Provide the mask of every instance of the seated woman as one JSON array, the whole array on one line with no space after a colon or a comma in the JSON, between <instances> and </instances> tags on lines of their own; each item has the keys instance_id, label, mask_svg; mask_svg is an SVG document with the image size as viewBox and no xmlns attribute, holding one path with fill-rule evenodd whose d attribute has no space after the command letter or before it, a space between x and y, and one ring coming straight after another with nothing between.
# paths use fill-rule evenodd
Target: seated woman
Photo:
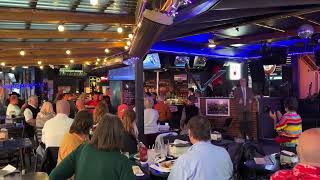
<instances>
[{"instance_id":1,"label":"seated woman","mask_svg":"<svg viewBox=\"0 0 320 180\"><path fill-rule=\"evenodd\" d=\"M270 116L274 121L275 129L278 133L278 137L274 140L276 141L289 150L295 151L296 143L297 145L297 140L300 135L302 132L302 120L299 114L297 114L298 103L296 99L291 97L284 100L284 105L286 113L283 116L278 110L276 114L270 111Z\"/></svg>"},{"instance_id":2,"label":"seated woman","mask_svg":"<svg viewBox=\"0 0 320 180\"><path fill-rule=\"evenodd\" d=\"M95 129L99 123L100 119L107 113L109 113L109 110L106 103L102 102L99 102L95 108L93 112L93 121L94 125L93 126L93 130L95 130Z\"/></svg>"},{"instance_id":3,"label":"seated woman","mask_svg":"<svg viewBox=\"0 0 320 180\"><path fill-rule=\"evenodd\" d=\"M69 132L65 134L59 149L58 157L58 161L57 162L59 163L67 156L73 151L81 144L89 140L89 132L92 127L93 123L93 120L92 115L89 111L85 110L82 110L75 115L75 118L70 128Z\"/></svg>"},{"instance_id":4,"label":"seated woman","mask_svg":"<svg viewBox=\"0 0 320 180\"><path fill-rule=\"evenodd\" d=\"M124 139L125 139L124 144L124 152L129 152L129 154L133 154L137 152L137 145L138 143L137 138L138 132L136 124L136 116L135 112L131 109L128 109L124 111L123 116L121 120L125 130L125 134Z\"/></svg>"},{"instance_id":5,"label":"seated woman","mask_svg":"<svg viewBox=\"0 0 320 180\"><path fill-rule=\"evenodd\" d=\"M45 123L50 119L54 117L55 115L52 104L49 102L44 102L39 113L37 114L36 119L36 129L37 139L39 143L41 141L42 131L43 128Z\"/></svg>"},{"instance_id":6,"label":"seated woman","mask_svg":"<svg viewBox=\"0 0 320 180\"><path fill-rule=\"evenodd\" d=\"M97 128L89 144L82 144L62 161L59 164L51 173L49 179L52 180L63 180L69 178L74 175L76 180L102 180L106 179L119 180L135 180L136 178L133 173L130 160L120 152L123 148L123 137L124 129L122 124L118 117L110 114L105 114L101 119Z\"/></svg>"},{"instance_id":7,"label":"seated woman","mask_svg":"<svg viewBox=\"0 0 320 180\"><path fill-rule=\"evenodd\" d=\"M147 97L145 98L144 99L144 108L145 106L144 115L144 134L151 134L158 133L158 127L157 122L159 118L159 114L157 110L153 109L154 102L152 98L151 97Z\"/></svg>"}]
</instances>

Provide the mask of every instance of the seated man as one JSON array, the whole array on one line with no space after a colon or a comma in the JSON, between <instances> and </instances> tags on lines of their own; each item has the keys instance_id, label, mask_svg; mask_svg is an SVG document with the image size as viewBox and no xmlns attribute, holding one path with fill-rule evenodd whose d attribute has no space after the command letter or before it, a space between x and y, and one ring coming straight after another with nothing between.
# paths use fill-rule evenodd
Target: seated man
<instances>
[{"instance_id":1,"label":"seated man","mask_svg":"<svg viewBox=\"0 0 320 180\"><path fill-rule=\"evenodd\" d=\"M296 99L297 98L288 98L284 100L284 105L286 113L283 116L278 110L277 114L270 112L270 117L274 120L275 128L279 135L278 136L275 140L276 141L282 145L284 149L295 152L295 148L297 141L297 140L300 135L302 131L302 120L299 114L296 112L298 107L298 103ZM281 120L277 123L278 118L279 119Z\"/></svg>"},{"instance_id":2,"label":"seated man","mask_svg":"<svg viewBox=\"0 0 320 180\"><path fill-rule=\"evenodd\" d=\"M169 176L168 180L206 180L211 179L224 180L228 180L232 177L233 169L233 165L231 161L230 157L228 153L224 148L213 145L210 141L210 133L211 127L209 121L200 116L195 116L189 120L187 127L190 140L193 145L189 149L187 152L178 158L173 167Z\"/></svg>"},{"instance_id":3,"label":"seated man","mask_svg":"<svg viewBox=\"0 0 320 180\"><path fill-rule=\"evenodd\" d=\"M279 171L272 175L271 180L320 180L320 140L319 142L320 136L320 128L314 128L305 131L302 133L298 140L297 152L300 159L300 163L295 166L292 170L283 170Z\"/></svg>"},{"instance_id":4,"label":"seated man","mask_svg":"<svg viewBox=\"0 0 320 180\"><path fill-rule=\"evenodd\" d=\"M6 115L10 117L13 116L19 116L21 114L21 110L18 105L18 97L14 95L12 95L12 97L11 95L9 99L10 101L10 102L7 108Z\"/></svg>"},{"instance_id":5,"label":"seated man","mask_svg":"<svg viewBox=\"0 0 320 180\"><path fill-rule=\"evenodd\" d=\"M46 146L47 147L59 147L65 134L65 133L69 132L70 127L73 122L73 119L69 118L70 108L69 102L64 100L61 100L57 101L56 106L57 113L55 117L49 120L45 123L43 128L42 131L42 141Z\"/></svg>"}]
</instances>

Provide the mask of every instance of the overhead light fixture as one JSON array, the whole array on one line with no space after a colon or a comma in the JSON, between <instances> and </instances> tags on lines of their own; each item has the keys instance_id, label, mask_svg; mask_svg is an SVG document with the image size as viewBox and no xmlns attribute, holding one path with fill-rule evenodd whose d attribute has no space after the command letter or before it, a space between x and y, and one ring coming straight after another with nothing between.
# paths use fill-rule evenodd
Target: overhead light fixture
<instances>
[{"instance_id":1,"label":"overhead light fixture","mask_svg":"<svg viewBox=\"0 0 320 180\"><path fill-rule=\"evenodd\" d=\"M70 50L66 50L66 54L69 55L71 54L71 51Z\"/></svg>"},{"instance_id":2,"label":"overhead light fixture","mask_svg":"<svg viewBox=\"0 0 320 180\"><path fill-rule=\"evenodd\" d=\"M97 0L90 0L90 4L94 6L97 6L99 3L99 1Z\"/></svg>"},{"instance_id":3,"label":"overhead light fixture","mask_svg":"<svg viewBox=\"0 0 320 180\"><path fill-rule=\"evenodd\" d=\"M40 61L37 62L39 66L40 65L43 63Z\"/></svg>"},{"instance_id":4,"label":"overhead light fixture","mask_svg":"<svg viewBox=\"0 0 320 180\"><path fill-rule=\"evenodd\" d=\"M127 41L126 43L129 47L131 45L131 41Z\"/></svg>"},{"instance_id":5,"label":"overhead light fixture","mask_svg":"<svg viewBox=\"0 0 320 180\"><path fill-rule=\"evenodd\" d=\"M124 49L127 50L130 48L128 46L124 46Z\"/></svg>"},{"instance_id":6,"label":"overhead light fixture","mask_svg":"<svg viewBox=\"0 0 320 180\"><path fill-rule=\"evenodd\" d=\"M65 64L65 68L68 68L70 66L66 65Z\"/></svg>"},{"instance_id":7,"label":"overhead light fixture","mask_svg":"<svg viewBox=\"0 0 320 180\"><path fill-rule=\"evenodd\" d=\"M104 63L108 61L105 59L104 59L103 63L104 61Z\"/></svg>"},{"instance_id":8,"label":"overhead light fixture","mask_svg":"<svg viewBox=\"0 0 320 180\"><path fill-rule=\"evenodd\" d=\"M28 66L22 66L23 69L28 69Z\"/></svg>"},{"instance_id":9,"label":"overhead light fixture","mask_svg":"<svg viewBox=\"0 0 320 180\"><path fill-rule=\"evenodd\" d=\"M123 28L122 27L118 27L117 30L118 33L122 33L123 32Z\"/></svg>"},{"instance_id":10,"label":"overhead light fixture","mask_svg":"<svg viewBox=\"0 0 320 180\"><path fill-rule=\"evenodd\" d=\"M129 39L133 39L133 34L131 33L128 35Z\"/></svg>"},{"instance_id":11,"label":"overhead light fixture","mask_svg":"<svg viewBox=\"0 0 320 180\"><path fill-rule=\"evenodd\" d=\"M24 56L25 55L25 51L21 50L20 53L21 56Z\"/></svg>"},{"instance_id":12,"label":"overhead light fixture","mask_svg":"<svg viewBox=\"0 0 320 180\"><path fill-rule=\"evenodd\" d=\"M211 48L215 48L216 46L216 45L213 39L209 39L208 41L209 41L208 47Z\"/></svg>"},{"instance_id":13,"label":"overhead light fixture","mask_svg":"<svg viewBox=\"0 0 320 180\"><path fill-rule=\"evenodd\" d=\"M43 70L43 66L39 66L40 69Z\"/></svg>"},{"instance_id":14,"label":"overhead light fixture","mask_svg":"<svg viewBox=\"0 0 320 180\"><path fill-rule=\"evenodd\" d=\"M96 62L95 65L98 65L100 63Z\"/></svg>"},{"instance_id":15,"label":"overhead light fixture","mask_svg":"<svg viewBox=\"0 0 320 180\"><path fill-rule=\"evenodd\" d=\"M72 60L71 58L70 63L73 64L74 62L73 58Z\"/></svg>"},{"instance_id":16,"label":"overhead light fixture","mask_svg":"<svg viewBox=\"0 0 320 180\"><path fill-rule=\"evenodd\" d=\"M105 54L106 52L108 54L110 51L107 47L105 50Z\"/></svg>"},{"instance_id":17,"label":"overhead light fixture","mask_svg":"<svg viewBox=\"0 0 320 180\"><path fill-rule=\"evenodd\" d=\"M90 65L90 63L88 62L84 63L87 65Z\"/></svg>"},{"instance_id":18,"label":"overhead light fixture","mask_svg":"<svg viewBox=\"0 0 320 180\"><path fill-rule=\"evenodd\" d=\"M96 61L99 62L100 62L100 58L97 58Z\"/></svg>"},{"instance_id":19,"label":"overhead light fixture","mask_svg":"<svg viewBox=\"0 0 320 180\"><path fill-rule=\"evenodd\" d=\"M15 69L15 67L11 67L11 70L14 71Z\"/></svg>"},{"instance_id":20,"label":"overhead light fixture","mask_svg":"<svg viewBox=\"0 0 320 180\"><path fill-rule=\"evenodd\" d=\"M1 66L5 66L5 62L3 62L2 61Z\"/></svg>"},{"instance_id":21,"label":"overhead light fixture","mask_svg":"<svg viewBox=\"0 0 320 180\"><path fill-rule=\"evenodd\" d=\"M61 32L65 31L65 29L64 25L60 24L58 27L58 31Z\"/></svg>"}]
</instances>

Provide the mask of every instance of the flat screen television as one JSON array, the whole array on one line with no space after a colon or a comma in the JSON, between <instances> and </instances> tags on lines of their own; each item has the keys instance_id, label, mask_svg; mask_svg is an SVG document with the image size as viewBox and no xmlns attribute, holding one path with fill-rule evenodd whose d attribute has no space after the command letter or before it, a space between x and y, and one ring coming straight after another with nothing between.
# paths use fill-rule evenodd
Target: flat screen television
<instances>
[{"instance_id":1,"label":"flat screen television","mask_svg":"<svg viewBox=\"0 0 320 180\"><path fill-rule=\"evenodd\" d=\"M9 78L12 83L16 83L16 79L14 74L13 73L9 73L7 74Z\"/></svg>"},{"instance_id":2,"label":"flat screen television","mask_svg":"<svg viewBox=\"0 0 320 180\"><path fill-rule=\"evenodd\" d=\"M161 67L159 55L158 53L151 53L153 54L148 54L144 60L143 63L144 69L160 69Z\"/></svg>"},{"instance_id":3,"label":"flat screen television","mask_svg":"<svg viewBox=\"0 0 320 180\"><path fill-rule=\"evenodd\" d=\"M193 67L205 67L207 60L207 58L206 57L196 56L195 55L194 64L193 62Z\"/></svg>"},{"instance_id":4,"label":"flat screen television","mask_svg":"<svg viewBox=\"0 0 320 180\"><path fill-rule=\"evenodd\" d=\"M127 66L125 67L119 68L110 70L109 73L109 80L135 80L134 66Z\"/></svg>"},{"instance_id":5,"label":"flat screen television","mask_svg":"<svg viewBox=\"0 0 320 180\"><path fill-rule=\"evenodd\" d=\"M175 66L178 67L185 67L185 64L189 64L190 58L191 57L185 56L176 56L174 63Z\"/></svg>"}]
</instances>

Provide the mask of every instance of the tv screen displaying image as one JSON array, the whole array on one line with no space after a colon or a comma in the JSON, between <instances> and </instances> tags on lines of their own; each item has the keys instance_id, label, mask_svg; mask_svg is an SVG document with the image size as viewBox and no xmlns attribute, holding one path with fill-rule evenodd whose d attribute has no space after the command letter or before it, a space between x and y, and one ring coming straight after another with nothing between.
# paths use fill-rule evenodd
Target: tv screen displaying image
<instances>
[{"instance_id":1,"label":"tv screen displaying image","mask_svg":"<svg viewBox=\"0 0 320 180\"><path fill-rule=\"evenodd\" d=\"M127 66L125 67L119 68L110 70L109 73L109 80L135 80L134 66Z\"/></svg>"},{"instance_id":2,"label":"tv screen displaying image","mask_svg":"<svg viewBox=\"0 0 320 180\"><path fill-rule=\"evenodd\" d=\"M206 57L196 56L195 57L193 67L205 67L207 60L207 58Z\"/></svg>"},{"instance_id":3,"label":"tv screen displaying image","mask_svg":"<svg viewBox=\"0 0 320 180\"><path fill-rule=\"evenodd\" d=\"M153 54L148 54L144 60L143 63L144 69L160 69L161 67L159 55L158 53L151 53Z\"/></svg>"},{"instance_id":4,"label":"tv screen displaying image","mask_svg":"<svg viewBox=\"0 0 320 180\"><path fill-rule=\"evenodd\" d=\"M186 65L184 64L189 64L190 58L191 57L185 56L176 56L174 63L175 66L179 67L183 67Z\"/></svg>"}]
</instances>

